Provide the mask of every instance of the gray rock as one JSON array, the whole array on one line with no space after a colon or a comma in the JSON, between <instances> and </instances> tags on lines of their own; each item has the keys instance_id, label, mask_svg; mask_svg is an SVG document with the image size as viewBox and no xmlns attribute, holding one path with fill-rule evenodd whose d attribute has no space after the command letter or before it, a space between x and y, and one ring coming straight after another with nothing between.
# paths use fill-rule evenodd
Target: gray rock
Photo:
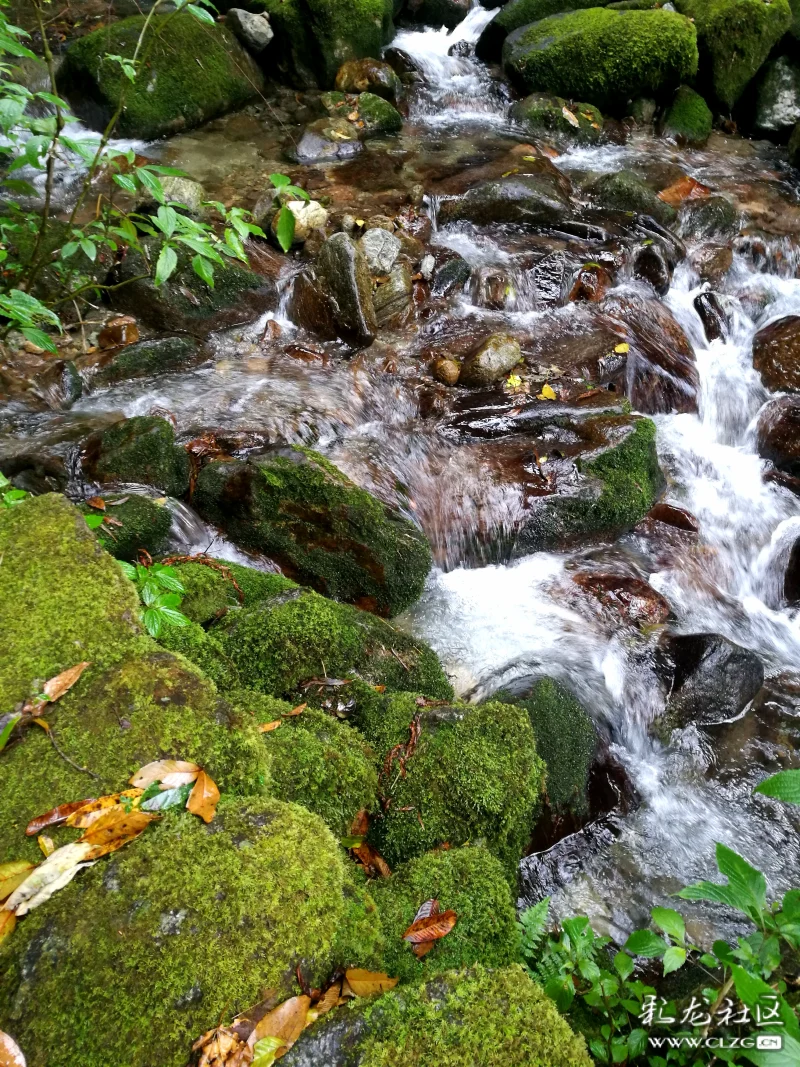
<instances>
[{"instance_id":1,"label":"gray rock","mask_svg":"<svg viewBox=\"0 0 800 1067\"><path fill-rule=\"evenodd\" d=\"M510 334L495 334L490 337L478 350L464 362L459 380L461 384L469 386L481 386L490 384L505 376L520 361L521 353L519 341Z\"/></svg>"},{"instance_id":2,"label":"gray rock","mask_svg":"<svg viewBox=\"0 0 800 1067\"><path fill-rule=\"evenodd\" d=\"M800 119L800 67L787 56L781 56L765 66L756 95L754 123L757 129L772 132L789 131Z\"/></svg>"},{"instance_id":3,"label":"gray rock","mask_svg":"<svg viewBox=\"0 0 800 1067\"><path fill-rule=\"evenodd\" d=\"M469 280L471 275L471 269L468 263L460 256L443 263L434 273L432 291L434 296L447 296L453 293L462 291Z\"/></svg>"},{"instance_id":4,"label":"gray rock","mask_svg":"<svg viewBox=\"0 0 800 1067\"><path fill-rule=\"evenodd\" d=\"M298 144L285 153L291 161L301 164L342 161L351 159L363 151L363 146L354 127L345 120L322 118L308 125L304 131Z\"/></svg>"},{"instance_id":5,"label":"gray rock","mask_svg":"<svg viewBox=\"0 0 800 1067\"><path fill-rule=\"evenodd\" d=\"M273 39L274 35L267 13L253 13L237 8L231 8L227 13L225 19L226 24L238 39L252 54L259 55L264 51Z\"/></svg>"},{"instance_id":6,"label":"gray rock","mask_svg":"<svg viewBox=\"0 0 800 1067\"><path fill-rule=\"evenodd\" d=\"M338 336L347 343L355 347L367 347L374 339L378 326L372 299L371 284L367 263L361 252L344 233L337 233L326 241L317 259L316 266L318 279L334 305L334 318Z\"/></svg>"},{"instance_id":7,"label":"gray rock","mask_svg":"<svg viewBox=\"0 0 800 1067\"><path fill-rule=\"evenodd\" d=\"M699 239L714 237L733 237L739 230L739 214L734 204L722 195L712 195L701 199L684 201L680 215L680 228L682 236Z\"/></svg>"},{"instance_id":8,"label":"gray rock","mask_svg":"<svg viewBox=\"0 0 800 1067\"><path fill-rule=\"evenodd\" d=\"M435 267L435 259L433 255L427 253L422 260L420 267L420 273L423 279L427 281L431 281Z\"/></svg>"},{"instance_id":9,"label":"gray rock","mask_svg":"<svg viewBox=\"0 0 800 1067\"><path fill-rule=\"evenodd\" d=\"M674 637L669 641L668 653L674 664L672 691L666 706L666 721L670 726L690 724L709 725L730 720L742 712L760 689L765 678L761 660L752 652L737 645L718 635L699 634Z\"/></svg>"},{"instance_id":10,"label":"gray rock","mask_svg":"<svg viewBox=\"0 0 800 1067\"><path fill-rule=\"evenodd\" d=\"M555 176L543 175L514 176L481 183L463 195L440 203L438 211L439 222L469 221L481 225L496 223L517 223L537 225L549 225L558 222L570 207L570 200L560 187Z\"/></svg>"},{"instance_id":11,"label":"gray rock","mask_svg":"<svg viewBox=\"0 0 800 1067\"><path fill-rule=\"evenodd\" d=\"M377 288L373 295L373 304L377 321L379 327L387 326L402 315L410 306L412 298L412 283L410 270L406 264L398 264L392 271L388 280Z\"/></svg>"},{"instance_id":12,"label":"gray rock","mask_svg":"<svg viewBox=\"0 0 800 1067\"><path fill-rule=\"evenodd\" d=\"M190 214L198 215L204 212L203 203L207 197L204 187L198 182L185 178L173 176L165 176L160 179L163 191L168 201L176 201L183 205Z\"/></svg>"},{"instance_id":13,"label":"gray rock","mask_svg":"<svg viewBox=\"0 0 800 1067\"><path fill-rule=\"evenodd\" d=\"M367 231L359 241L359 247L365 258L369 269L372 274L387 274L391 272L401 248L401 242L391 233L384 229L376 227Z\"/></svg>"}]
</instances>

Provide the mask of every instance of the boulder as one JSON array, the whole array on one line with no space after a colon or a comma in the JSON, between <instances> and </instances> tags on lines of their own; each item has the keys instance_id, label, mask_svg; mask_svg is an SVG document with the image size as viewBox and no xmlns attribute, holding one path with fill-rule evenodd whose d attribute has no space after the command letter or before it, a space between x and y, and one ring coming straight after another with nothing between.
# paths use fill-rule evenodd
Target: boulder
<instances>
[{"instance_id":1,"label":"boulder","mask_svg":"<svg viewBox=\"0 0 800 1067\"><path fill-rule=\"evenodd\" d=\"M715 237L732 238L739 230L739 214L735 206L727 197L720 195L711 195L703 198L685 200L680 210L680 229L683 236L698 240Z\"/></svg>"},{"instance_id":2,"label":"boulder","mask_svg":"<svg viewBox=\"0 0 800 1067\"><path fill-rule=\"evenodd\" d=\"M377 285L373 295L373 304L377 321L379 328L385 328L399 323L411 307L413 295L413 286L410 270L406 263L399 263L393 269L388 278Z\"/></svg>"},{"instance_id":3,"label":"boulder","mask_svg":"<svg viewBox=\"0 0 800 1067\"><path fill-rule=\"evenodd\" d=\"M646 11L616 11L595 8L555 15L516 30L507 37L503 46L503 67L515 87L524 93L549 92L571 99L590 100L605 113L624 114L629 99L644 95L664 96L695 75L697 68L697 48L694 28L688 20L675 13L659 9Z\"/></svg>"},{"instance_id":4,"label":"boulder","mask_svg":"<svg viewBox=\"0 0 800 1067\"><path fill-rule=\"evenodd\" d=\"M516 175L479 183L460 196L441 200L438 207L438 220L440 225L458 221L468 221L480 225L491 225L497 223L511 223L535 225L551 225L561 219L570 206L570 201L556 177L546 174L533 175Z\"/></svg>"},{"instance_id":5,"label":"boulder","mask_svg":"<svg viewBox=\"0 0 800 1067\"><path fill-rule=\"evenodd\" d=\"M84 514L104 514L107 520L96 532L99 544L118 559L133 562L137 560L139 551L144 550L152 556L163 554L167 546L172 523L172 512L164 504L140 493L131 493L126 495L112 494L104 496L105 512L101 513L87 505L80 506Z\"/></svg>"},{"instance_id":6,"label":"boulder","mask_svg":"<svg viewBox=\"0 0 800 1067\"><path fill-rule=\"evenodd\" d=\"M203 627L208 627L226 615L228 611L241 606L249 607L296 588L295 583L278 573L263 571L228 561L212 560L210 564L192 563L175 564L175 570L184 588L181 610L189 618Z\"/></svg>"},{"instance_id":7,"label":"boulder","mask_svg":"<svg viewBox=\"0 0 800 1067\"><path fill-rule=\"evenodd\" d=\"M603 117L599 110L590 104L568 102L562 97L548 95L544 93L535 93L513 104L509 113L510 118L531 137L546 140L560 144L593 144L601 141L603 130Z\"/></svg>"},{"instance_id":8,"label":"boulder","mask_svg":"<svg viewBox=\"0 0 800 1067\"><path fill-rule=\"evenodd\" d=\"M111 385L117 382L185 369L202 357L202 350L196 339L190 336L174 336L140 341L111 350L104 357L100 367L92 380L93 385Z\"/></svg>"},{"instance_id":9,"label":"boulder","mask_svg":"<svg viewBox=\"0 0 800 1067\"><path fill-rule=\"evenodd\" d=\"M793 128L788 144L788 154L790 163L796 167L800 167L800 121Z\"/></svg>"},{"instance_id":10,"label":"boulder","mask_svg":"<svg viewBox=\"0 0 800 1067\"><path fill-rule=\"evenodd\" d=\"M471 6L471 0L407 0L405 7L404 14L415 21L438 28L444 26L449 29L453 29L466 18Z\"/></svg>"},{"instance_id":11,"label":"boulder","mask_svg":"<svg viewBox=\"0 0 800 1067\"><path fill-rule=\"evenodd\" d=\"M459 380L461 385L472 386L484 386L489 385L505 377L521 360L521 350L519 341L510 334L495 334L486 340L477 351L466 359L462 366Z\"/></svg>"},{"instance_id":12,"label":"boulder","mask_svg":"<svg viewBox=\"0 0 800 1067\"><path fill-rule=\"evenodd\" d=\"M663 225L668 225L676 220L677 216L676 210L666 203L634 172L627 170L621 170L600 175L585 186L586 193L601 206L650 216Z\"/></svg>"},{"instance_id":13,"label":"boulder","mask_svg":"<svg viewBox=\"0 0 800 1067\"><path fill-rule=\"evenodd\" d=\"M303 244L315 229L324 229L328 221L328 211L317 201L291 200L286 202L285 207L293 214L295 221L293 244ZM271 224L272 235L277 235L279 212L275 212Z\"/></svg>"},{"instance_id":14,"label":"boulder","mask_svg":"<svg viewBox=\"0 0 800 1067\"><path fill-rule=\"evenodd\" d=\"M374 275L390 274L402 247L401 241L392 233L380 227L376 227L367 231L358 242L358 247L364 256L370 273Z\"/></svg>"},{"instance_id":15,"label":"boulder","mask_svg":"<svg viewBox=\"0 0 800 1067\"><path fill-rule=\"evenodd\" d=\"M435 269L432 282L432 292L433 296L445 297L455 293L462 292L471 276L471 266L460 256L446 261Z\"/></svg>"},{"instance_id":16,"label":"boulder","mask_svg":"<svg viewBox=\"0 0 800 1067\"><path fill-rule=\"evenodd\" d=\"M370 92L363 92L358 95L334 91L323 94L322 101L332 118L343 119L350 124L361 140L386 136L398 133L402 127L402 115L387 99Z\"/></svg>"},{"instance_id":17,"label":"boulder","mask_svg":"<svg viewBox=\"0 0 800 1067\"><path fill-rule=\"evenodd\" d=\"M358 131L353 124L344 119L326 117L315 121L307 125L297 144L286 151L287 157L293 162L304 165L323 162L336 162L352 159L364 150Z\"/></svg>"},{"instance_id":18,"label":"boulder","mask_svg":"<svg viewBox=\"0 0 800 1067\"><path fill-rule=\"evenodd\" d=\"M733 107L767 58L772 48L781 39L792 23L792 14L788 0L774 0L768 4L760 0L674 0L677 10L694 21L701 58L700 79L705 89L728 111Z\"/></svg>"},{"instance_id":19,"label":"boulder","mask_svg":"<svg viewBox=\"0 0 800 1067\"><path fill-rule=\"evenodd\" d=\"M379 963L380 924L370 897L354 884L341 849L320 818L299 806L270 799L222 797L210 825L187 813L169 814L112 857L103 859L27 917L0 953L0 1019L26 1050L29 1063L60 1067L150 1067L184 1067L192 1042L226 1017L259 1003L269 987L279 1000L294 994L297 965L314 985L320 985L338 967Z\"/></svg>"},{"instance_id":20,"label":"boulder","mask_svg":"<svg viewBox=\"0 0 800 1067\"><path fill-rule=\"evenodd\" d=\"M687 144L693 147L702 147L712 132L713 116L703 97L688 86L680 86L675 95L661 122L661 132L663 136L680 144Z\"/></svg>"},{"instance_id":21,"label":"boulder","mask_svg":"<svg viewBox=\"0 0 800 1067\"><path fill-rule=\"evenodd\" d=\"M692 253L690 261L700 280L708 283L715 287L721 284L733 264L733 251L729 245L723 244L709 243L703 245Z\"/></svg>"},{"instance_id":22,"label":"boulder","mask_svg":"<svg viewBox=\"0 0 800 1067\"><path fill-rule=\"evenodd\" d=\"M94 129L103 129L120 104L124 90L124 102L116 132L118 136L151 140L200 125L212 118L243 106L263 88L263 74L226 26L204 24L187 12L152 20L148 31L147 66L132 86L119 64L106 57L110 54L131 58L145 23L144 15L127 18L77 39L68 47L60 73L60 82L72 100L76 112Z\"/></svg>"},{"instance_id":23,"label":"boulder","mask_svg":"<svg viewBox=\"0 0 800 1067\"><path fill-rule=\"evenodd\" d=\"M226 12L225 21L226 25L246 49L254 55L260 55L275 37L267 15L263 12L252 13L239 8L231 8Z\"/></svg>"},{"instance_id":24,"label":"boulder","mask_svg":"<svg viewBox=\"0 0 800 1067\"><path fill-rule=\"evenodd\" d=\"M315 266L317 278L333 305L333 316L338 336L353 347L367 347L373 342L378 327L374 309L368 266L363 255L346 234L338 232L326 241L317 258Z\"/></svg>"},{"instance_id":25,"label":"boulder","mask_svg":"<svg viewBox=\"0 0 800 1067\"><path fill-rule=\"evenodd\" d=\"M759 416L757 426L757 443L759 455L768 460L780 471L793 477L800 477L800 398L793 396L787 396L772 400L763 408Z\"/></svg>"},{"instance_id":26,"label":"boulder","mask_svg":"<svg viewBox=\"0 0 800 1067\"><path fill-rule=\"evenodd\" d=\"M205 520L221 525L238 544L265 554L279 563L286 574L330 596L371 608L384 616L398 614L418 598L431 565L430 547L418 528L352 482L323 457L307 448L279 448L244 460L223 458L206 465L198 476L193 503Z\"/></svg>"},{"instance_id":27,"label":"boulder","mask_svg":"<svg viewBox=\"0 0 800 1067\"><path fill-rule=\"evenodd\" d=\"M693 301L693 305L703 324L705 335L709 342L726 337L729 329L729 316L721 298L715 292L709 291L698 294Z\"/></svg>"},{"instance_id":28,"label":"boulder","mask_svg":"<svg viewBox=\"0 0 800 1067\"><path fill-rule=\"evenodd\" d=\"M651 585L642 579L622 574L588 571L575 573L571 579L586 593L591 596L606 610L627 624L653 626L665 623L671 614L670 605Z\"/></svg>"},{"instance_id":29,"label":"boulder","mask_svg":"<svg viewBox=\"0 0 800 1067\"><path fill-rule=\"evenodd\" d=\"M508 35L518 29L559 13L604 5L598 4L596 0L509 0L504 4L495 2L492 6L503 8L483 30L476 46L476 52L479 58L487 62L496 62L500 60L504 41Z\"/></svg>"},{"instance_id":30,"label":"boulder","mask_svg":"<svg viewBox=\"0 0 800 1067\"><path fill-rule=\"evenodd\" d=\"M760 76L756 94L753 124L757 131L785 140L800 119L800 65L785 54L765 64Z\"/></svg>"},{"instance_id":31,"label":"boulder","mask_svg":"<svg viewBox=\"0 0 800 1067\"><path fill-rule=\"evenodd\" d=\"M335 83L336 90L348 94L368 92L383 98L396 105L403 99L404 90L402 81L390 64L382 60L368 58L359 60L351 60L342 65L336 76Z\"/></svg>"},{"instance_id":32,"label":"boulder","mask_svg":"<svg viewBox=\"0 0 800 1067\"><path fill-rule=\"evenodd\" d=\"M167 420L157 416L136 416L121 421L106 430L93 435L86 443L83 454L83 469L86 476L102 483L113 482L150 484L171 496L181 497L188 491L190 464L188 455L185 450L176 445L173 427Z\"/></svg>"},{"instance_id":33,"label":"boulder","mask_svg":"<svg viewBox=\"0 0 800 1067\"><path fill-rule=\"evenodd\" d=\"M669 638L665 648L674 665L671 689L661 726L662 730L691 724L710 725L727 721L739 715L753 698L764 683L764 670L760 659L753 653L717 635L700 634Z\"/></svg>"},{"instance_id":34,"label":"boulder","mask_svg":"<svg viewBox=\"0 0 800 1067\"><path fill-rule=\"evenodd\" d=\"M760 375L763 384L768 390L792 393L800 393L800 317L792 315L778 319L759 330L753 339L753 365Z\"/></svg>"},{"instance_id":35,"label":"boulder","mask_svg":"<svg viewBox=\"0 0 800 1067\"><path fill-rule=\"evenodd\" d=\"M671 285L673 272L662 247L652 242L645 241L633 251L631 267L633 276L638 279L649 283L659 296L666 296Z\"/></svg>"}]
</instances>

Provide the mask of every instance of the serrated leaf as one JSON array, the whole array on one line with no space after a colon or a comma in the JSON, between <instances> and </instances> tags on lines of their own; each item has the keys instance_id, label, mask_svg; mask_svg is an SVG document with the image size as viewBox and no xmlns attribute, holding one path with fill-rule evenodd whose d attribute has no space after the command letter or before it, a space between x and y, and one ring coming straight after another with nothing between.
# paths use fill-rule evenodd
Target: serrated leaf
<instances>
[{"instance_id":1,"label":"serrated leaf","mask_svg":"<svg viewBox=\"0 0 800 1067\"><path fill-rule=\"evenodd\" d=\"M788 770L779 772L763 781L753 792L775 798L785 802L800 805L800 770Z\"/></svg>"},{"instance_id":2,"label":"serrated leaf","mask_svg":"<svg viewBox=\"0 0 800 1067\"><path fill-rule=\"evenodd\" d=\"M287 207L283 207L279 213L276 231L276 236L281 249L287 254L292 247L295 231L295 216Z\"/></svg>"},{"instance_id":3,"label":"serrated leaf","mask_svg":"<svg viewBox=\"0 0 800 1067\"><path fill-rule=\"evenodd\" d=\"M178 261L177 254L171 246L165 244L160 251L156 266L155 277L155 281L156 287L167 281L174 271Z\"/></svg>"},{"instance_id":4,"label":"serrated leaf","mask_svg":"<svg viewBox=\"0 0 800 1067\"><path fill-rule=\"evenodd\" d=\"M668 947L665 941L651 930L639 930L633 932L625 942L624 948L635 955L650 958L655 958L663 956Z\"/></svg>"},{"instance_id":5,"label":"serrated leaf","mask_svg":"<svg viewBox=\"0 0 800 1067\"><path fill-rule=\"evenodd\" d=\"M675 940L683 944L685 937L685 924L682 916L676 910L660 907L654 907L651 913L653 920L657 926Z\"/></svg>"},{"instance_id":6,"label":"serrated leaf","mask_svg":"<svg viewBox=\"0 0 800 1067\"><path fill-rule=\"evenodd\" d=\"M674 946L670 946L663 955L663 972L665 976L679 969L683 966L686 961L686 949Z\"/></svg>"}]
</instances>

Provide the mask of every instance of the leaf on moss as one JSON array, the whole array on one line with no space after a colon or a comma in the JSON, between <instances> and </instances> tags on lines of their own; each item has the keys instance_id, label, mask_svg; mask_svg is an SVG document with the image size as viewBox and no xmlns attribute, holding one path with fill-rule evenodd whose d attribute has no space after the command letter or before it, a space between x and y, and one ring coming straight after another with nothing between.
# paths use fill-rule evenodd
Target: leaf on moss
<instances>
[{"instance_id":1,"label":"leaf on moss","mask_svg":"<svg viewBox=\"0 0 800 1067\"><path fill-rule=\"evenodd\" d=\"M350 827L350 835L358 837L364 837L367 833L369 829L370 817L367 809L361 809L353 818Z\"/></svg>"},{"instance_id":2,"label":"leaf on moss","mask_svg":"<svg viewBox=\"0 0 800 1067\"><path fill-rule=\"evenodd\" d=\"M280 719L264 724L260 724L258 727L258 731L262 733L271 732L279 728L282 724L282 720Z\"/></svg>"},{"instance_id":3,"label":"leaf on moss","mask_svg":"<svg viewBox=\"0 0 800 1067\"><path fill-rule=\"evenodd\" d=\"M307 703L303 703L295 707L290 712L284 713L283 718L294 717L300 715L307 707Z\"/></svg>"},{"instance_id":4,"label":"leaf on moss","mask_svg":"<svg viewBox=\"0 0 800 1067\"><path fill-rule=\"evenodd\" d=\"M86 500L86 504L91 507L105 512L106 506L104 499L98 496L94 496Z\"/></svg>"},{"instance_id":5,"label":"leaf on moss","mask_svg":"<svg viewBox=\"0 0 800 1067\"><path fill-rule=\"evenodd\" d=\"M55 852L56 847L51 837L44 834L38 836L37 841L42 852L45 857L46 858Z\"/></svg>"},{"instance_id":6,"label":"leaf on moss","mask_svg":"<svg viewBox=\"0 0 800 1067\"><path fill-rule=\"evenodd\" d=\"M194 774L195 778L201 768L193 762L167 759L151 762L143 767L129 780L131 785L144 789L155 782L163 782L166 776L178 773Z\"/></svg>"},{"instance_id":7,"label":"leaf on moss","mask_svg":"<svg viewBox=\"0 0 800 1067\"><path fill-rule=\"evenodd\" d=\"M8 910L13 910L20 917L50 899L53 894L68 884L80 868L85 865L92 852L92 845L85 842L75 842L59 848L34 869L9 897L4 906Z\"/></svg>"},{"instance_id":8,"label":"leaf on moss","mask_svg":"<svg viewBox=\"0 0 800 1067\"><path fill-rule=\"evenodd\" d=\"M12 933L16 925L16 915L14 911L2 910L0 913L0 945ZM2 1046L0 1043L0 1064L2 1064Z\"/></svg>"},{"instance_id":9,"label":"leaf on moss","mask_svg":"<svg viewBox=\"0 0 800 1067\"><path fill-rule=\"evenodd\" d=\"M155 814L139 810L129 811L113 809L105 813L86 830L79 841L91 846L90 859L95 859L117 850L143 832L150 822L160 817Z\"/></svg>"},{"instance_id":10,"label":"leaf on moss","mask_svg":"<svg viewBox=\"0 0 800 1067\"><path fill-rule=\"evenodd\" d=\"M340 978L332 983L316 1003L312 1005L307 1014L307 1025L328 1012L338 1005L341 998L342 988L342 979Z\"/></svg>"},{"instance_id":11,"label":"leaf on moss","mask_svg":"<svg viewBox=\"0 0 800 1067\"><path fill-rule=\"evenodd\" d=\"M120 811L128 811L137 805L143 793L143 789L131 789L108 795L87 802L66 818L66 825L73 828L86 829L96 822L105 814L113 810Z\"/></svg>"},{"instance_id":12,"label":"leaf on moss","mask_svg":"<svg viewBox=\"0 0 800 1067\"><path fill-rule=\"evenodd\" d=\"M355 996L364 997L385 992L394 988L400 980L381 972L373 972L361 969L348 969L345 974L346 980Z\"/></svg>"},{"instance_id":13,"label":"leaf on moss","mask_svg":"<svg viewBox=\"0 0 800 1067\"><path fill-rule=\"evenodd\" d=\"M580 124L574 113L565 106L562 109L562 115L571 125L578 128Z\"/></svg>"},{"instance_id":14,"label":"leaf on moss","mask_svg":"<svg viewBox=\"0 0 800 1067\"><path fill-rule=\"evenodd\" d=\"M0 903L9 897L27 878L34 869L34 865L24 860L17 860L0 865Z\"/></svg>"},{"instance_id":15,"label":"leaf on moss","mask_svg":"<svg viewBox=\"0 0 800 1067\"><path fill-rule=\"evenodd\" d=\"M21 1050L14 1040L6 1033L0 1031L0 1067L26 1067L26 1060Z\"/></svg>"},{"instance_id":16,"label":"leaf on moss","mask_svg":"<svg viewBox=\"0 0 800 1067\"><path fill-rule=\"evenodd\" d=\"M365 869L368 875L374 876L376 874L383 878L389 878L391 875L391 869L385 860L376 849L367 842L364 842L351 850L359 862Z\"/></svg>"},{"instance_id":17,"label":"leaf on moss","mask_svg":"<svg viewBox=\"0 0 800 1067\"><path fill-rule=\"evenodd\" d=\"M455 926L457 919L456 913L452 909L414 921L403 935L403 939L413 944L418 944L437 940L447 935Z\"/></svg>"},{"instance_id":18,"label":"leaf on moss","mask_svg":"<svg viewBox=\"0 0 800 1067\"><path fill-rule=\"evenodd\" d=\"M279 1005L262 1018L257 1024L253 1032L256 1045L261 1040L265 1038L272 1038L279 1039L288 1049L297 1039L307 1024L307 1014L311 1004L311 998L306 995L299 995L291 998Z\"/></svg>"},{"instance_id":19,"label":"leaf on moss","mask_svg":"<svg viewBox=\"0 0 800 1067\"><path fill-rule=\"evenodd\" d=\"M197 1067L244 1067L251 1062L251 1054L249 1048L232 1029L220 1026L205 1033L192 1047L193 1052L203 1051L197 1063Z\"/></svg>"},{"instance_id":20,"label":"leaf on moss","mask_svg":"<svg viewBox=\"0 0 800 1067\"><path fill-rule=\"evenodd\" d=\"M207 772L201 770L197 778L186 805L187 809L193 814L198 815L204 822L209 823L213 820L220 795L218 788Z\"/></svg>"},{"instance_id":21,"label":"leaf on moss","mask_svg":"<svg viewBox=\"0 0 800 1067\"><path fill-rule=\"evenodd\" d=\"M84 661L64 671L47 681L43 688L43 692L50 702L54 702L58 700L75 685L83 673L90 665L89 661Z\"/></svg>"},{"instance_id":22,"label":"leaf on moss","mask_svg":"<svg viewBox=\"0 0 800 1067\"><path fill-rule=\"evenodd\" d=\"M82 800L66 803L53 808L30 821L25 830L26 836L34 836L47 827L59 825L65 822L74 814L80 811L89 804L95 803L95 798L86 798Z\"/></svg>"}]
</instances>

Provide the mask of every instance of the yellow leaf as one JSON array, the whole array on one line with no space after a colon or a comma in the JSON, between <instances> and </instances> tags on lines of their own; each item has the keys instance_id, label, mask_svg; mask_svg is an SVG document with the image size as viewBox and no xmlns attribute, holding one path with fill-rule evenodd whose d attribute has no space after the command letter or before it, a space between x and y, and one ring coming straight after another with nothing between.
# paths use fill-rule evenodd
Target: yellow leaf
<instances>
[{"instance_id":1,"label":"yellow leaf","mask_svg":"<svg viewBox=\"0 0 800 1067\"><path fill-rule=\"evenodd\" d=\"M75 842L59 848L34 869L9 897L4 906L8 910L15 910L20 917L49 899L55 892L64 887L84 864L92 850L92 846L84 842Z\"/></svg>"},{"instance_id":2,"label":"yellow leaf","mask_svg":"<svg viewBox=\"0 0 800 1067\"><path fill-rule=\"evenodd\" d=\"M13 931L16 924L16 915L14 911L2 910L0 913L0 945ZM0 1043L0 1056L2 1053L2 1044ZM0 1031L0 1042L3 1035ZM2 1064L2 1059L0 1059L0 1064Z\"/></svg>"},{"instance_id":3,"label":"yellow leaf","mask_svg":"<svg viewBox=\"0 0 800 1067\"><path fill-rule=\"evenodd\" d=\"M263 733L268 732L274 731L282 725L282 720L276 720L266 724L262 724L258 726L258 731Z\"/></svg>"},{"instance_id":4,"label":"yellow leaf","mask_svg":"<svg viewBox=\"0 0 800 1067\"><path fill-rule=\"evenodd\" d=\"M262 1018L255 1027L255 1034L256 1042L264 1038L273 1038L278 1039L288 1046L294 1043L300 1035L307 1024L307 1014L311 1004L311 998L305 995L300 995L285 1001Z\"/></svg>"},{"instance_id":5,"label":"yellow leaf","mask_svg":"<svg viewBox=\"0 0 800 1067\"><path fill-rule=\"evenodd\" d=\"M520 375L512 374L507 378L506 383L510 388L515 389L521 385L522 381Z\"/></svg>"},{"instance_id":6,"label":"yellow leaf","mask_svg":"<svg viewBox=\"0 0 800 1067\"><path fill-rule=\"evenodd\" d=\"M21 1050L14 1040L7 1034L0 1031L0 1064L3 1067L26 1067L26 1060Z\"/></svg>"},{"instance_id":7,"label":"yellow leaf","mask_svg":"<svg viewBox=\"0 0 800 1067\"><path fill-rule=\"evenodd\" d=\"M25 881L35 866L27 861L19 860L0 865L0 903L13 893L15 889Z\"/></svg>"},{"instance_id":8,"label":"yellow leaf","mask_svg":"<svg viewBox=\"0 0 800 1067\"><path fill-rule=\"evenodd\" d=\"M562 107L562 113L563 117L574 127L579 127L579 121L574 114L566 107Z\"/></svg>"},{"instance_id":9,"label":"yellow leaf","mask_svg":"<svg viewBox=\"0 0 800 1067\"><path fill-rule=\"evenodd\" d=\"M94 860L118 849L143 832L149 823L159 818L158 814L136 810L128 812L124 810L112 809L106 812L87 829L79 840L91 846L90 860Z\"/></svg>"},{"instance_id":10,"label":"yellow leaf","mask_svg":"<svg viewBox=\"0 0 800 1067\"><path fill-rule=\"evenodd\" d=\"M373 972L361 969L348 969L345 976L350 987L356 996L368 996L378 993L382 993L392 989L398 982L399 978L393 978L382 972Z\"/></svg>"},{"instance_id":11,"label":"yellow leaf","mask_svg":"<svg viewBox=\"0 0 800 1067\"><path fill-rule=\"evenodd\" d=\"M86 829L110 811L125 811L137 806L139 799L143 793L143 789L131 789L105 796L88 802L66 818L66 825L75 828Z\"/></svg>"},{"instance_id":12,"label":"yellow leaf","mask_svg":"<svg viewBox=\"0 0 800 1067\"><path fill-rule=\"evenodd\" d=\"M205 771L200 771L192 791L188 799L186 807L191 813L199 816L204 822L209 823L213 820L217 804L220 798L220 793L215 783Z\"/></svg>"},{"instance_id":13,"label":"yellow leaf","mask_svg":"<svg viewBox=\"0 0 800 1067\"><path fill-rule=\"evenodd\" d=\"M37 839L39 846L45 857L52 855L56 847L51 837L42 833Z\"/></svg>"},{"instance_id":14,"label":"yellow leaf","mask_svg":"<svg viewBox=\"0 0 800 1067\"><path fill-rule=\"evenodd\" d=\"M35 717L32 721L46 732L50 732L50 727L48 723L44 719L40 717Z\"/></svg>"},{"instance_id":15,"label":"yellow leaf","mask_svg":"<svg viewBox=\"0 0 800 1067\"><path fill-rule=\"evenodd\" d=\"M195 763L184 761L167 759L151 762L143 767L129 780L131 785L140 788L145 789L153 783L162 781L165 776L175 773L192 773L197 774L201 768Z\"/></svg>"},{"instance_id":16,"label":"yellow leaf","mask_svg":"<svg viewBox=\"0 0 800 1067\"><path fill-rule=\"evenodd\" d=\"M630 347L628 343L618 343L614 348L614 352L618 354L623 354L629 352Z\"/></svg>"},{"instance_id":17,"label":"yellow leaf","mask_svg":"<svg viewBox=\"0 0 800 1067\"><path fill-rule=\"evenodd\" d=\"M556 393L549 384L545 383L542 387L541 393L537 395L537 399L557 400Z\"/></svg>"}]
</instances>

